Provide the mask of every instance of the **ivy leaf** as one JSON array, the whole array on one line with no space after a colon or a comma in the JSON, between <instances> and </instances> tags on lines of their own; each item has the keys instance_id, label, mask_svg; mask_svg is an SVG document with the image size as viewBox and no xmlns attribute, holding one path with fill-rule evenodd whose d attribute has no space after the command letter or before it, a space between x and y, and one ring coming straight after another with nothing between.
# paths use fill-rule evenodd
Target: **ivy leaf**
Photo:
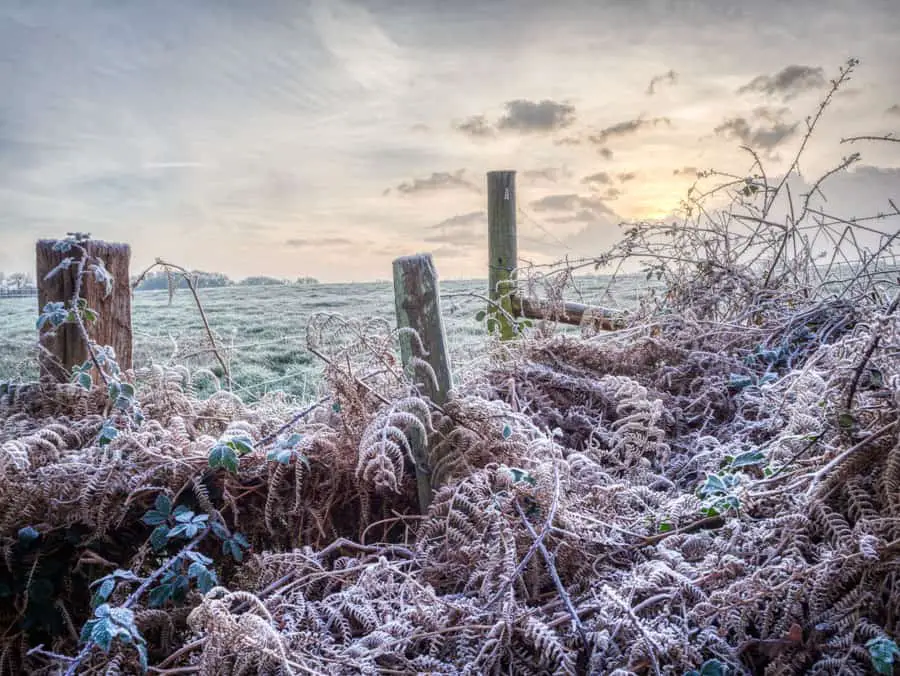
<instances>
[{"instance_id":1,"label":"ivy leaf","mask_svg":"<svg viewBox=\"0 0 900 676\"><path fill-rule=\"evenodd\" d=\"M240 454L245 454L253 452L253 440L245 436L231 438L227 443L229 446Z\"/></svg>"},{"instance_id":2,"label":"ivy leaf","mask_svg":"<svg viewBox=\"0 0 900 676\"><path fill-rule=\"evenodd\" d=\"M512 435L512 429L510 425L506 424L503 428L502 432L502 436L504 440L509 439Z\"/></svg>"},{"instance_id":3,"label":"ivy leaf","mask_svg":"<svg viewBox=\"0 0 900 676\"><path fill-rule=\"evenodd\" d=\"M765 457L763 453L759 451L751 451L737 455L731 462L732 468L738 468L762 464L765 460Z\"/></svg>"},{"instance_id":4,"label":"ivy leaf","mask_svg":"<svg viewBox=\"0 0 900 676\"><path fill-rule=\"evenodd\" d=\"M194 517L194 513L191 511L186 509L183 511L181 511L176 514L175 517L176 522L181 523L188 523L192 521Z\"/></svg>"},{"instance_id":5,"label":"ivy leaf","mask_svg":"<svg viewBox=\"0 0 900 676\"><path fill-rule=\"evenodd\" d=\"M664 521L659 524L658 529L660 533L670 532L670 531L674 530L674 525L667 521Z\"/></svg>"},{"instance_id":6,"label":"ivy leaf","mask_svg":"<svg viewBox=\"0 0 900 676\"><path fill-rule=\"evenodd\" d=\"M210 450L209 461L210 468L224 467L228 472L236 473L238 468L239 459L234 449L227 445L222 443L218 443Z\"/></svg>"},{"instance_id":7,"label":"ivy leaf","mask_svg":"<svg viewBox=\"0 0 900 676\"><path fill-rule=\"evenodd\" d=\"M276 448L269 451L267 455L267 461L276 461L287 466L289 464L293 453L292 449Z\"/></svg>"},{"instance_id":8,"label":"ivy leaf","mask_svg":"<svg viewBox=\"0 0 900 676\"><path fill-rule=\"evenodd\" d=\"M478 312L477 312L475 316L475 320L478 322L482 322L485 319L486 315L486 311L482 310Z\"/></svg>"},{"instance_id":9,"label":"ivy leaf","mask_svg":"<svg viewBox=\"0 0 900 676\"><path fill-rule=\"evenodd\" d=\"M249 542L243 534L239 532L234 532L233 537L234 541L238 543L242 547L246 549L250 547Z\"/></svg>"}]
</instances>

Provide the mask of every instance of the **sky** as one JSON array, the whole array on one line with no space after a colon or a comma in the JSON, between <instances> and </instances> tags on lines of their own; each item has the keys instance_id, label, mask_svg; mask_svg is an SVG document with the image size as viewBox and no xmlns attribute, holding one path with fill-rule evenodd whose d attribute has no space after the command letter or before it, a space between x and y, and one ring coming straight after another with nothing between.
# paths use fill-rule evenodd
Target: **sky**
<instances>
[{"instance_id":1,"label":"sky","mask_svg":"<svg viewBox=\"0 0 900 676\"><path fill-rule=\"evenodd\" d=\"M848 57L860 59L856 73L830 106L801 164L805 177L818 175L855 150L863 153L853 172L829 180L829 209L849 217L889 210L888 198L900 199L900 143L839 144L848 135L900 133L900 13L897 0L555 0L0 0L0 271L33 270L34 240L79 231L132 245L133 272L161 257L190 268L225 272L235 278L259 274L337 281L389 279L394 257L430 251L442 278L487 276L486 171L516 170L520 257L534 263L597 254L617 240L619 221L670 217L702 168L746 174L751 160L738 146L749 143L761 153L770 175L782 173L802 140L805 122Z\"/></svg>"}]
</instances>

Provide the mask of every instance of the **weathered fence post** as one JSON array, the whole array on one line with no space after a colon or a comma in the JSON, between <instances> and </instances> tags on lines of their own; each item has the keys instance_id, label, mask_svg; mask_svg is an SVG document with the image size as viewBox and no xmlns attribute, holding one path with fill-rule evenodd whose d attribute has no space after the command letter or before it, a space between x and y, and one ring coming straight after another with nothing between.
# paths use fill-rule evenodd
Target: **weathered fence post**
<instances>
[{"instance_id":1,"label":"weathered fence post","mask_svg":"<svg viewBox=\"0 0 900 676\"><path fill-rule=\"evenodd\" d=\"M488 307L488 315L496 319L500 328L501 339L508 339L514 337L516 333L510 319L514 312L512 298L516 291L517 241L515 178L515 171L505 170L487 172L488 212L488 222L489 298L496 304ZM506 314L500 311L497 306L502 307Z\"/></svg>"},{"instance_id":2,"label":"weathered fence post","mask_svg":"<svg viewBox=\"0 0 900 676\"><path fill-rule=\"evenodd\" d=\"M129 278L130 250L129 245L91 240L77 242L91 258L100 258L113 279L111 294L107 296L104 284L96 281L90 269L90 261L85 265L79 294L97 314L97 320L85 324L89 337L98 344L113 346L119 367L123 370L132 368L133 343L130 282ZM76 273L81 253L76 247L67 252L53 250L56 240L38 240L36 247L36 283L38 287L38 309L40 313L47 303L64 302L69 308L76 288ZM54 329L46 328L41 330L40 341L46 352L42 350L39 359L41 378L59 382L69 382L72 367L84 363L88 358L88 351L76 324L66 323ZM71 266L46 279L47 274L69 256L76 260Z\"/></svg>"},{"instance_id":3,"label":"weathered fence post","mask_svg":"<svg viewBox=\"0 0 900 676\"><path fill-rule=\"evenodd\" d=\"M427 354L420 354L413 337L407 333L400 333L401 355L404 367L409 367L415 375L417 381L423 381L425 394L438 406L446 402L448 393L452 387L452 378L445 331L442 319L437 272L430 254L419 254L397 258L393 262L394 293L398 327L415 329ZM419 501L422 512L426 512L433 496L424 438L414 444ZM410 363L414 356L428 363L433 371L436 381L421 367Z\"/></svg>"}]
</instances>

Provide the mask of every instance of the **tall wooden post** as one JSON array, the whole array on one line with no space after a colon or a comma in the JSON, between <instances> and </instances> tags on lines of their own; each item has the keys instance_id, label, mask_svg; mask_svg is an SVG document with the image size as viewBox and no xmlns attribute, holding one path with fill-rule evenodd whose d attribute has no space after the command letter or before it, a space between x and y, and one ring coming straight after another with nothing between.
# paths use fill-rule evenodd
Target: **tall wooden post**
<instances>
[{"instance_id":1,"label":"tall wooden post","mask_svg":"<svg viewBox=\"0 0 900 676\"><path fill-rule=\"evenodd\" d=\"M515 181L515 171L505 170L487 172L489 247L489 298L504 309L507 314L498 311L496 305L488 306L487 313L496 319L502 339L509 339L517 335L508 317L513 313L512 297L515 293L516 270L518 258L517 253L517 237Z\"/></svg>"},{"instance_id":2,"label":"tall wooden post","mask_svg":"<svg viewBox=\"0 0 900 676\"><path fill-rule=\"evenodd\" d=\"M398 328L411 328L416 331L427 354L421 354L414 344L414 338L407 334L400 334L401 355L404 366L409 366L413 357L418 357L429 364L436 378L436 382L421 368L412 367L417 381L423 381L425 394L438 406L446 402L448 393L452 387L452 378L445 331L442 320L437 272L430 253L396 258L393 263L394 290ZM433 496L424 438L413 444L415 458L419 499L422 512L426 512Z\"/></svg>"},{"instance_id":3,"label":"tall wooden post","mask_svg":"<svg viewBox=\"0 0 900 676\"><path fill-rule=\"evenodd\" d=\"M487 173L489 248L489 292L491 298L496 298L499 283L505 281L514 279L517 262L517 235L516 216L515 171L492 171Z\"/></svg>"},{"instance_id":4,"label":"tall wooden post","mask_svg":"<svg viewBox=\"0 0 900 676\"><path fill-rule=\"evenodd\" d=\"M77 244L83 247L89 257L82 276L79 295L97 315L96 321L84 322L90 338L100 346L109 345L114 349L118 365L123 371L132 367L133 343L129 271L130 261L130 246L87 239ZM41 312L47 303L60 302L69 310L76 288L76 274L81 252L76 246L66 252L53 250L57 240L39 240L36 245L36 282L38 286L38 311ZM77 325L65 323L55 328L45 326L40 333L40 342L47 352L42 351L39 360L41 378L59 382L70 382L72 367L83 363L90 357ZM111 292L107 295L105 284L97 281L91 267L96 258L101 259L112 278ZM74 259L67 268L59 270L48 279L48 274L66 258Z\"/></svg>"}]
</instances>

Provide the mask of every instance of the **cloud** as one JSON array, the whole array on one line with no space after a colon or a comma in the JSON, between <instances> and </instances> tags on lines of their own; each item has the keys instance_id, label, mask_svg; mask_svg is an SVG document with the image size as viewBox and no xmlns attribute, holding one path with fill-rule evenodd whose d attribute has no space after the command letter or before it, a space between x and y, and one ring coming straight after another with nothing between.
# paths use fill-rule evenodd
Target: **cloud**
<instances>
[{"instance_id":1,"label":"cloud","mask_svg":"<svg viewBox=\"0 0 900 676\"><path fill-rule=\"evenodd\" d=\"M570 104L557 102L547 99L537 102L521 99L506 102L506 114L497 121L497 128L529 133L534 132L552 132L569 126L575 121L575 108Z\"/></svg>"},{"instance_id":2,"label":"cloud","mask_svg":"<svg viewBox=\"0 0 900 676\"><path fill-rule=\"evenodd\" d=\"M674 85L677 81L677 73L673 70L670 69L667 73L655 76L651 79L646 93L651 96L655 94L656 86L661 83L666 82Z\"/></svg>"},{"instance_id":3,"label":"cloud","mask_svg":"<svg viewBox=\"0 0 900 676\"><path fill-rule=\"evenodd\" d=\"M604 194L604 199L613 200L618 199L622 195L622 191L620 189L613 187L609 187Z\"/></svg>"},{"instance_id":4,"label":"cloud","mask_svg":"<svg viewBox=\"0 0 900 676\"><path fill-rule=\"evenodd\" d=\"M760 75L738 89L737 93L741 94L751 92L761 93L771 96L780 95L786 100L793 98L805 91L822 87L826 82L823 68L799 65L789 65L774 75Z\"/></svg>"},{"instance_id":5,"label":"cloud","mask_svg":"<svg viewBox=\"0 0 900 676\"><path fill-rule=\"evenodd\" d=\"M623 172L618 174L618 178L621 183L628 182L635 179L638 173L634 172Z\"/></svg>"},{"instance_id":6,"label":"cloud","mask_svg":"<svg viewBox=\"0 0 900 676\"><path fill-rule=\"evenodd\" d=\"M588 136L588 140L592 143L598 145L605 145L609 139L622 137L634 134L643 129L649 127L654 127L661 123L671 126L670 118L662 117L648 119L640 118L628 120L609 126L594 134Z\"/></svg>"},{"instance_id":7,"label":"cloud","mask_svg":"<svg viewBox=\"0 0 900 676\"><path fill-rule=\"evenodd\" d=\"M601 171L585 177L582 179L582 183L589 184L595 183L596 184L609 184L612 182L612 178L609 173Z\"/></svg>"},{"instance_id":8,"label":"cloud","mask_svg":"<svg viewBox=\"0 0 900 676\"><path fill-rule=\"evenodd\" d=\"M327 238L293 238L285 241L285 245L296 248L327 247L344 247L357 245L360 242L344 238L337 237Z\"/></svg>"},{"instance_id":9,"label":"cloud","mask_svg":"<svg viewBox=\"0 0 900 676\"><path fill-rule=\"evenodd\" d=\"M493 126L484 115L475 115L453 125L456 130L476 138L491 138L501 131L524 133L549 133L569 127L575 120L575 108L572 104L545 99L537 102L524 99L516 99L505 103L506 113L497 119Z\"/></svg>"},{"instance_id":10,"label":"cloud","mask_svg":"<svg viewBox=\"0 0 900 676\"><path fill-rule=\"evenodd\" d=\"M481 189L473 183L464 178L465 170L461 169L452 173L448 172L433 172L429 178L417 178L410 182L405 182L398 185L395 190L401 193L409 195L418 193L460 188L481 193ZM391 189L387 189L384 194L389 193Z\"/></svg>"},{"instance_id":11,"label":"cloud","mask_svg":"<svg viewBox=\"0 0 900 676\"><path fill-rule=\"evenodd\" d=\"M900 104L894 104L886 110L886 114L891 115L900 116Z\"/></svg>"},{"instance_id":12,"label":"cloud","mask_svg":"<svg viewBox=\"0 0 900 676\"><path fill-rule=\"evenodd\" d=\"M467 213L456 215L428 227L430 230L453 228L466 227L476 223L486 220L486 211L476 211Z\"/></svg>"},{"instance_id":13,"label":"cloud","mask_svg":"<svg viewBox=\"0 0 900 676\"><path fill-rule=\"evenodd\" d=\"M452 246L442 246L431 251L432 256L435 258L441 258L445 259L450 258L459 258L468 257L470 254L466 247L459 248Z\"/></svg>"},{"instance_id":14,"label":"cloud","mask_svg":"<svg viewBox=\"0 0 900 676\"><path fill-rule=\"evenodd\" d=\"M755 122L744 117L735 117L727 119L714 129L715 133L730 139L739 140L742 144L758 150L762 150L768 153L794 136L800 123L788 123L784 121L783 117L787 110L783 108L778 109L759 107L753 111L752 118L760 122Z\"/></svg>"},{"instance_id":15,"label":"cloud","mask_svg":"<svg viewBox=\"0 0 900 676\"><path fill-rule=\"evenodd\" d=\"M553 211L574 211L581 213L616 215L601 199L594 197L585 197L572 193L570 194L552 194L531 202L530 205L533 210L542 212ZM570 216L563 221L556 217L556 222L566 222L579 219Z\"/></svg>"},{"instance_id":16,"label":"cloud","mask_svg":"<svg viewBox=\"0 0 900 676\"><path fill-rule=\"evenodd\" d=\"M478 138L482 138L493 137L496 133L496 131L487 120L486 115L476 115L466 119L462 122L453 125L456 130L471 136Z\"/></svg>"},{"instance_id":17,"label":"cloud","mask_svg":"<svg viewBox=\"0 0 900 676\"><path fill-rule=\"evenodd\" d=\"M566 167L547 167L523 171L523 177L528 180L544 180L552 182L557 182L564 178L570 178L572 174L571 170Z\"/></svg>"},{"instance_id":18,"label":"cloud","mask_svg":"<svg viewBox=\"0 0 900 676\"><path fill-rule=\"evenodd\" d=\"M686 167L677 168L673 170L673 175L678 175L697 176L699 172L698 168L691 166L684 166Z\"/></svg>"},{"instance_id":19,"label":"cloud","mask_svg":"<svg viewBox=\"0 0 900 676\"><path fill-rule=\"evenodd\" d=\"M598 148L598 153L605 159L609 160L613 158L613 153L610 149L605 147Z\"/></svg>"}]
</instances>

